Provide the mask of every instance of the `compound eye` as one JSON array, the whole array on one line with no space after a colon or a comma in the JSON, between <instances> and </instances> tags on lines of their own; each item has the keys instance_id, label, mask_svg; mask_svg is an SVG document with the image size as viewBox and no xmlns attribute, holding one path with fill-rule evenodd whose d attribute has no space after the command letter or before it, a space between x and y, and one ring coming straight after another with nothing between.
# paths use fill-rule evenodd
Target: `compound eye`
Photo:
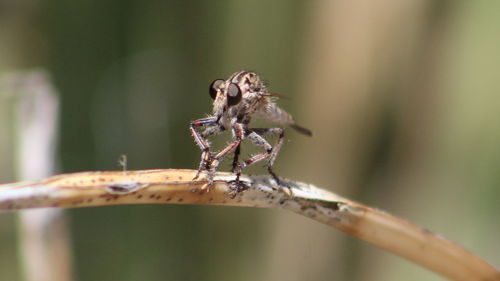
<instances>
[{"instance_id":1,"label":"compound eye","mask_svg":"<svg viewBox=\"0 0 500 281\"><path fill-rule=\"evenodd\" d=\"M209 94L214 101L217 95L218 90L220 87L224 82L224 80L222 79L216 79L218 80L214 80L210 85L209 90Z\"/></svg>"},{"instance_id":2,"label":"compound eye","mask_svg":"<svg viewBox=\"0 0 500 281\"><path fill-rule=\"evenodd\" d=\"M242 99L242 95L241 90L238 85L232 83L228 85L227 92L228 105L230 106L238 104L241 100Z\"/></svg>"}]
</instances>

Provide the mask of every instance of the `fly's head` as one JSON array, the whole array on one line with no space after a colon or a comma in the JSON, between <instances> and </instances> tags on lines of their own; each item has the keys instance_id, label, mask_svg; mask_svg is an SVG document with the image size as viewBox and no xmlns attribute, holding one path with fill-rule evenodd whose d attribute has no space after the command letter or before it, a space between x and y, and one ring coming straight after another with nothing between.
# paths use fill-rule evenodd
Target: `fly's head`
<instances>
[{"instance_id":1,"label":"fly's head","mask_svg":"<svg viewBox=\"0 0 500 281\"><path fill-rule=\"evenodd\" d=\"M227 80L219 79L213 81L209 88L209 93L213 101L213 114L216 116L218 120L225 115L227 116L231 108L237 107L243 105L243 100L247 100L247 104L249 104L249 100L253 99L258 96L260 92L264 89L264 87L259 77L254 72L240 71L230 76ZM240 110L234 110L235 113Z\"/></svg>"},{"instance_id":2,"label":"fly's head","mask_svg":"<svg viewBox=\"0 0 500 281\"><path fill-rule=\"evenodd\" d=\"M209 94L213 100L213 114L219 121L223 115L227 115L230 107L235 106L241 102L242 98L242 92L239 86L235 83L229 81L225 81L221 79L217 79L211 83L209 90Z\"/></svg>"}]
</instances>

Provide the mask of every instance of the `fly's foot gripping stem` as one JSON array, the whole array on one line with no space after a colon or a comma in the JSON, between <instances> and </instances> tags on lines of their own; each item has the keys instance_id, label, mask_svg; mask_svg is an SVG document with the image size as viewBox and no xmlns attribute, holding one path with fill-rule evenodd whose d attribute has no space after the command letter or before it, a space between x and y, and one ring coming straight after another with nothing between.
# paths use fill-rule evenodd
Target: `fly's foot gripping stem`
<instances>
[{"instance_id":1,"label":"fly's foot gripping stem","mask_svg":"<svg viewBox=\"0 0 500 281\"><path fill-rule=\"evenodd\" d=\"M272 167L268 167L268 173L271 175L275 182L277 186L281 188L281 191L290 197L293 197L293 194L291 185L285 181L281 180L274 172L271 168Z\"/></svg>"},{"instance_id":2,"label":"fly's foot gripping stem","mask_svg":"<svg viewBox=\"0 0 500 281\"><path fill-rule=\"evenodd\" d=\"M228 196L232 199L233 199L240 193L250 188L250 185L247 184L243 182L238 179L234 180L229 182L231 190L232 191L228 192Z\"/></svg>"}]
</instances>

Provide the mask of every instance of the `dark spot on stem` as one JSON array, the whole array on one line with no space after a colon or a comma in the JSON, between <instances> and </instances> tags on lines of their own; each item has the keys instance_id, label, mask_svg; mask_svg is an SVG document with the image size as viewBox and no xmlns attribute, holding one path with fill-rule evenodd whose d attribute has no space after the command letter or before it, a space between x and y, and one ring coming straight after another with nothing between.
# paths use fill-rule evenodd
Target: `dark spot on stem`
<instances>
[{"instance_id":1,"label":"dark spot on stem","mask_svg":"<svg viewBox=\"0 0 500 281\"><path fill-rule=\"evenodd\" d=\"M113 192L117 192L122 193L130 191L128 190L130 189L122 186L116 185L111 185L107 187Z\"/></svg>"}]
</instances>

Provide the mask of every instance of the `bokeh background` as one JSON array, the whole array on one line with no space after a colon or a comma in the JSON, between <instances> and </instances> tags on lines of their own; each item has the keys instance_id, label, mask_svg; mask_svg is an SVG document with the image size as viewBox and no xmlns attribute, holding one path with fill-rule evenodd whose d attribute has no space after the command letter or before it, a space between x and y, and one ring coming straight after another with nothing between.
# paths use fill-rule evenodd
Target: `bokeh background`
<instances>
[{"instance_id":1,"label":"bokeh background","mask_svg":"<svg viewBox=\"0 0 500 281\"><path fill-rule=\"evenodd\" d=\"M169 1L108 0L64 1L0 0L0 76L36 69L46 71L61 100L57 153L58 173L91 170L116 170L119 155L128 155L128 169L197 168L200 154L188 131L188 122L211 113L208 83L242 69L254 70L269 82L270 90L291 97L279 104L315 133L311 139L291 131L275 166L280 176L316 184L356 200L388 211L441 234L499 266L500 256L500 1L289 1L285 0ZM155 206L125 206L68 210L75 280L438 280L442 278L407 261L306 218L278 210L220 207L159 205ZM0 95L0 182L15 181L16 141L12 97L4 87ZM16 213L0 214L0 280L23 280L17 247ZM260 164L249 172L265 173Z\"/></svg>"}]
</instances>

